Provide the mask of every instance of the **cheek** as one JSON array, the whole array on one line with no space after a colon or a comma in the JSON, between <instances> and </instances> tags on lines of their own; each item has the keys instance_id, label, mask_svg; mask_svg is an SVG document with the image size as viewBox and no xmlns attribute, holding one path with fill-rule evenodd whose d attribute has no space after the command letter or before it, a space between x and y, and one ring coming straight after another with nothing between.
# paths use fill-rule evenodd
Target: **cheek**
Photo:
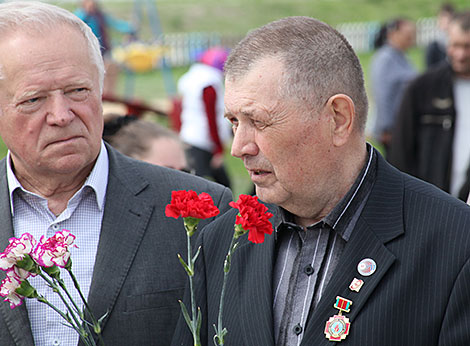
<instances>
[{"instance_id":1,"label":"cheek","mask_svg":"<svg viewBox=\"0 0 470 346\"><path fill-rule=\"evenodd\" d=\"M18 142L23 139L23 142L32 141L36 141L39 131L40 133L41 123L40 125L41 120L38 118L25 117L9 111L5 110L0 116L0 134L6 143L11 141Z\"/></svg>"},{"instance_id":2,"label":"cheek","mask_svg":"<svg viewBox=\"0 0 470 346\"><path fill-rule=\"evenodd\" d=\"M87 128L90 133L97 133L101 136L103 128L103 121L102 110L101 105L97 102L92 102L85 104L77 109L77 113L84 124Z\"/></svg>"}]
</instances>

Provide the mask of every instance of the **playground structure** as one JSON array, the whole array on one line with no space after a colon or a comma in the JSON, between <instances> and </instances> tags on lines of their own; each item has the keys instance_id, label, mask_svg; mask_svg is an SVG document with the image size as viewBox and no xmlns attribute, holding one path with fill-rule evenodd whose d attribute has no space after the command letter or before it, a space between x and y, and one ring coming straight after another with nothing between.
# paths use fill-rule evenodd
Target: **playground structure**
<instances>
[{"instance_id":1,"label":"playground structure","mask_svg":"<svg viewBox=\"0 0 470 346\"><path fill-rule=\"evenodd\" d=\"M103 95L103 101L120 104L126 108L126 113L140 117L146 112L151 112L157 115L168 117L170 128L178 132L181 125L180 117L181 109L181 101L176 92L176 84L168 58L175 60L172 47L166 45L165 40L168 36L163 34L155 1L149 0L134 0L132 22L137 34L142 31L144 23L149 23L151 38L148 43L135 38L130 42L114 46L112 53L113 60L119 65L125 76L123 96L113 95ZM158 68L161 71L165 89L170 105L168 112L150 105L134 96L136 74L148 72ZM220 43L220 36L194 33L191 36L196 44L187 45L188 42L179 41L187 46L191 57L189 61L182 61L185 65L193 62L198 54L211 47ZM177 34L169 36L173 43L178 39Z\"/></svg>"}]
</instances>

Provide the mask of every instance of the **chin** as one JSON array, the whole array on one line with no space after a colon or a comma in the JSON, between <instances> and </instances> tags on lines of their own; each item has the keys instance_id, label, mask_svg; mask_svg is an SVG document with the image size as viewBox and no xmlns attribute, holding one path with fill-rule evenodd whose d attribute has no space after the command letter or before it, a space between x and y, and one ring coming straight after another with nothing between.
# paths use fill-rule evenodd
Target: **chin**
<instances>
[{"instance_id":1,"label":"chin","mask_svg":"<svg viewBox=\"0 0 470 346\"><path fill-rule=\"evenodd\" d=\"M277 190L272 187L263 187L261 188L255 185L256 187L256 196L258 196L260 200L266 203L274 204L280 206L282 206L283 202L287 201L286 200L285 192Z\"/></svg>"}]
</instances>

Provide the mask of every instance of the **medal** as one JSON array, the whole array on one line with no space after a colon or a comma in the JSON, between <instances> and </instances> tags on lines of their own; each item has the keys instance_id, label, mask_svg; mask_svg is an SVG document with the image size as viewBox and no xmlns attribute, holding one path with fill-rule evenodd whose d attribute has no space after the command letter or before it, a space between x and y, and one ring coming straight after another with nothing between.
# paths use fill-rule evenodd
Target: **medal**
<instances>
[{"instance_id":1,"label":"medal","mask_svg":"<svg viewBox=\"0 0 470 346\"><path fill-rule=\"evenodd\" d=\"M350 290L354 291L359 292L359 291L364 283L364 281L356 278L354 278L349 287L350 289Z\"/></svg>"},{"instance_id":2,"label":"medal","mask_svg":"<svg viewBox=\"0 0 470 346\"><path fill-rule=\"evenodd\" d=\"M338 315L332 316L326 323L325 330L324 332L327 338L331 341L340 341L346 338L349 332L350 327L350 323L347 317L342 315L343 310L346 313L350 311L350 306L352 305L352 301L341 297L337 295L335 305L333 306L339 310Z\"/></svg>"}]
</instances>

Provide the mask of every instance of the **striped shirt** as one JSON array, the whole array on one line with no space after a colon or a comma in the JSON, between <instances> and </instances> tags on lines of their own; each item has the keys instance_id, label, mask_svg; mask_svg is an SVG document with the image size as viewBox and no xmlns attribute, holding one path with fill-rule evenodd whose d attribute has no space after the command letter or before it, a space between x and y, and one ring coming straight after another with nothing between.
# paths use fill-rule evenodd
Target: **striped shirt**
<instances>
[{"instance_id":1,"label":"striped shirt","mask_svg":"<svg viewBox=\"0 0 470 346\"><path fill-rule=\"evenodd\" d=\"M375 180L377 159L373 149L368 143L368 159L350 190L328 215L315 224L308 227L306 232L300 225L293 224L294 216L281 208L281 219L276 228L276 258L273 275L273 302L275 339L277 346L295 346L300 345L308 317L317 305L334 271L342 253L345 245L349 239L356 223L370 193Z\"/></svg>"},{"instance_id":2,"label":"striped shirt","mask_svg":"<svg viewBox=\"0 0 470 346\"><path fill-rule=\"evenodd\" d=\"M24 189L16 178L12 170L10 160L10 152L7 158L7 177L10 194L11 209L15 238L26 232L31 233L38 242L43 235L47 238L53 235L58 231L66 229L76 236L75 243L79 248L71 248L72 269L79 282L85 297L88 296L99 238L104 208L109 166L107 151L102 142L100 153L93 169L82 187L69 201L66 209L57 218L48 208L47 199ZM65 321L49 307L32 299L25 300L34 339L36 346L77 345L79 337L75 330L63 325ZM38 276L28 279L40 294L62 311L66 310L58 295L47 286L44 280ZM66 270L61 270L61 276L77 304L82 307L80 299Z\"/></svg>"}]
</instances>

